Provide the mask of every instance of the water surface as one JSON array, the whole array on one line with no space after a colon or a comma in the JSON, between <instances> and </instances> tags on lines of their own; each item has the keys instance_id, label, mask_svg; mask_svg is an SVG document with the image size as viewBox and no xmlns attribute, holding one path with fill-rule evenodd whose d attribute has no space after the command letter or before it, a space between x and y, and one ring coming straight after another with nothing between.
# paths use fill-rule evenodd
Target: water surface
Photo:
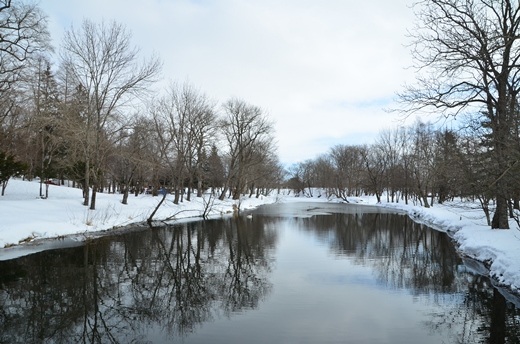
<instances>
[{"instance_id":1,"label":"water surface","mask_svg":"<svg viewBox=\"0 0 520 344\"><path fill-rule=\"evenodd\" d=\"M74 342L131 343L482 343L520 343L520 311L483 277L472 273L460 258L446 235L412 222L407 216L376 208L302 203L298 204L279 204L258 209L251 218L245 216L200 222L192 222L101 238L80 247L46 251L17 259L0 262L0 343L70 343Z\"/></svg>"}]
</instances>

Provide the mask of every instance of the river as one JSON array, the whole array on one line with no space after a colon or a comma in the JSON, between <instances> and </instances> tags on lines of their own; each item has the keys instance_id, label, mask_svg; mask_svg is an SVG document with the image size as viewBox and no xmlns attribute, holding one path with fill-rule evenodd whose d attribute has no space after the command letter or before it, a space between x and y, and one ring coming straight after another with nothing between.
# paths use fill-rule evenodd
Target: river
<instances>
[{"instance_id":1,"label":"river","mask_svg":"<svg viewBox=\"0 0 520 344\"><path fill-rule=\"evenodd\" d=\"M0 343L356 343L520 343L520 310L483 276L475 272L473 262L462 260L448 236L411 221L406 215L383 209L339 204L288 203L261 207L249 215L211 220L186 222L166 227L130 230L126 233L92 240L81 246L44 251L23 257L0 262Z\"/></svg>"}]
</instances>

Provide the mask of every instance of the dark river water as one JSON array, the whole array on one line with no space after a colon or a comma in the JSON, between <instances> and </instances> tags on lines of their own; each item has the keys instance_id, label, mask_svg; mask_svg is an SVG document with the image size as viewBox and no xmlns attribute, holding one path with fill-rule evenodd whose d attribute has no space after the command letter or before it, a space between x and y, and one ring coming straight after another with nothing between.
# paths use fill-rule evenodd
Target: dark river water
<instances>
[{"instance_id":1,"label":"dark river water","mask_svg":"<svg viewBox=\"0 0 520 344\"><path fill-rule=\"evenodd\" d=\"M520 343L520 311L483 277L475 273L461 260L448 236L412 222L407 216L373 208L338 205L295 203L262 207L254 212L252 218L246 216L178 224L165 228L135 230L125 234L93 240L84 246L45 251L20 258L0 262L0 343L326 343Z\"/></svg>"}]
</instances>

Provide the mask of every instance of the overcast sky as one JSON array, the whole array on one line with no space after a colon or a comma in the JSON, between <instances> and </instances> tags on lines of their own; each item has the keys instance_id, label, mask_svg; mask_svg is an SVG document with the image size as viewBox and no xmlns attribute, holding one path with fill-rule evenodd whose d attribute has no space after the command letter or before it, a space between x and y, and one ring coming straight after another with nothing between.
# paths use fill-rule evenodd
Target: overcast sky
<instances>
[{"instance_id":1,"label":"overcast sky","mask_svg":"<svg viewBox=\"0 0 520 344\"><path fill-rule=\"evenodd\" d=\"M165 81L188 82L219 103L235 97L262 108L275 123L278 150L281 162L288 164L314 158L335 145L372 143L380 130L393 128L399 125L396 114L384 112L395 102L395 95L412 76L410 55L407 47L406 30L412 28L414 17L410 7L411 0L322 0L100 0L42 0L39 5L47 15L54 45L58 51L63 33L73 25L78 28L85 17L97 22L103 19L122 22L132 34L134 44L140 48L144 58L156 53L163 62L163 76Z\"/></svg>"}]
</instances>

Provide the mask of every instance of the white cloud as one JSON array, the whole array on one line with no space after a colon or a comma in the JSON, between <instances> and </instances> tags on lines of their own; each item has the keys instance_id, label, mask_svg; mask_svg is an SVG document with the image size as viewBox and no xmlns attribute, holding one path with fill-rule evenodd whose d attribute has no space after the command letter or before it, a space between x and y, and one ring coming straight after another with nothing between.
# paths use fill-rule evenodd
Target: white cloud
<instances>
[{"instance_id":1,"label":"white cloud","mask_svg":"<svg viewBox=\"0 0 520 344\"><path fill-rule=\"evenodd\" d=\"M280 156L283 162L293 162L311 158L327 150L315 142L340 143L350 137L368 136L359 133L376 133L381 129L393 125L394 116L385 112L378 105L382 98L386 106L392 106L388 101L409 77L411 72L403 69L411 64L408 49L404 47L406 29L411 28L413 19L408 0L367 2L344 0L309 1L239 0L156 0L143 2L135 0L67 0L47 0L40 5L50 18L52 34L58 47L63 31L73 23L78 26L83 18L114 20L124 23L132 32L135 44L140 47L144 56L157 52L164 63L164 76L166 80L189 81L216 100L223 101L235 96L266 109L276 125Z\"/></svg>"}]
</instances>

